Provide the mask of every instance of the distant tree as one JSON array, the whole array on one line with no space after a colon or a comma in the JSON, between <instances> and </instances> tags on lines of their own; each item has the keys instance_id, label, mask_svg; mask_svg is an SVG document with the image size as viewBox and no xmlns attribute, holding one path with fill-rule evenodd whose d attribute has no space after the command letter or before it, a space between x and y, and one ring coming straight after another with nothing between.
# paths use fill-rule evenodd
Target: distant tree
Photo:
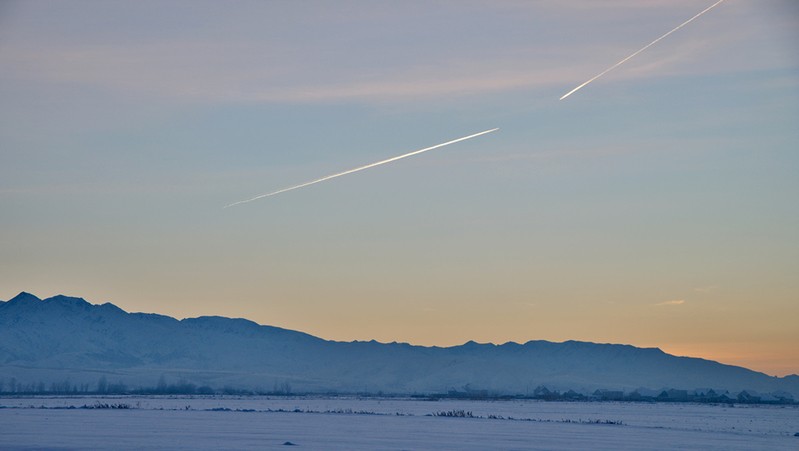
<instances>
[{"instance_id":1,"label":"distant tree","mask_svg":"<svg viewBox=\"0 0 799 451\"><path fill-rule=\"evenodd\" d=\"M170 393L181 394L194 394L196 390L195 384L189 382L183 379L182 379L175 385L169 386L168 390Z\"/></svg>"},{"instance_id":2,"label":"distant tree","mask_svg":"<svg viewBox=\"0 0 799 451\"><path fill-rule=\"evenodd\" d=\"M287 381L280 383L275 380L272 393L276 394L287 395L291 394L291 384Z\"/></svg>"},{"instance_id":3,"label":"distant tree","mask_svg":"<svg viewBox=\"0 0 799 451\"><path fill-rule=\"evenodd\" d=\"M122 394L127 392L127 387L121 380L114 384L109 384L107 388L108 393Z\"/></svg>"},{"instance_id":4,"label":"distant tree","mask_svg":"<svg viewBox=\"0 0 799 451\"><path fill-rule=\"evenodd\" d=\"M197 388L196 392L197 394L206 395L210 395L214 394L214 390L209 386L201 386Z\"/></svg>"},{"instance_id":5,"label":"distant tree","mask_svg":"<svg viewBox=\"0 0 799 451\"><path fill-rule=\"evenodd\" d=\"M108 390L108 384L107 379L105 375L102 375L98 381L97 388L97 392L100 393L106 393Z\"/></svg>"},{"instance_id":6,"label":"distant tree","mask_svg":"<svg viewBox=\"0 0 799 451\"><path fill-rule=\"evenodd\" d=\"M166 393L168 387L166 381L165 376L162 374L159 379L156 390L159 393Z\"/></svg>"}]
</instances>

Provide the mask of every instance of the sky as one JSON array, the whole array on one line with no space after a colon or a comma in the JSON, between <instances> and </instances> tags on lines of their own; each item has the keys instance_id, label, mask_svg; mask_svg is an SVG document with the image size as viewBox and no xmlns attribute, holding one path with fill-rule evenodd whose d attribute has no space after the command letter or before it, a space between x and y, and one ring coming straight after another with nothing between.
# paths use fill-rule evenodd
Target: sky
<instances>
[{"instance_id":1,"label":"sky","mask_svg":"<svg viewBox=\"0 0 799 451\"><path fill-rule=\"evenodd\" d=\"M564 100L562 95L712 4L708 0L370 1L69 1L4 1L0 2L0 300L26 290L42 298L64 293L95 303L111 302L128 311L156 312L180 318L213 315L245 318L334 340L369 340L447 346L467 342L586 341L629 344L741 365L776 376L799 372L799 3L792 0L729 0ZM347 176L229 208L225 205L496 127L499 131Z\"/></svg>"}]
</instances>

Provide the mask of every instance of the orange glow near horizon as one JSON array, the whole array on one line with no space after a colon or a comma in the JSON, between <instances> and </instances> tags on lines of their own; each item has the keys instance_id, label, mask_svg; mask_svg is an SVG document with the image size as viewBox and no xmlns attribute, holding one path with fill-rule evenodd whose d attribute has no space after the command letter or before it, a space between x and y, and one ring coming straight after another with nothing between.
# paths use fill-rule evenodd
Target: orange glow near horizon
<instances>
[{"instance_id":1,"label":"orange glow near horizon","mask_svg":"<svg viewBox=\"0 0 799 451\"><path fill-rule=\"evenodd\" d=\"M738 365L772 375L799 374L799 1L658 0L554 1L389 2L237 2L235 9L217 2L149 2L0 2L0 300L25 290L43 299L58 294L81 297L94 304L110 302L129 312L150 312L179 318L218 315L304 332L329 340L370 340L444 346L475 342L578 341L625 344ZM257 192L270 199L223 210L219 207ZM620 61L574 90L563 102L557 97L615 61Z\"/></svg>"}]
</instances>

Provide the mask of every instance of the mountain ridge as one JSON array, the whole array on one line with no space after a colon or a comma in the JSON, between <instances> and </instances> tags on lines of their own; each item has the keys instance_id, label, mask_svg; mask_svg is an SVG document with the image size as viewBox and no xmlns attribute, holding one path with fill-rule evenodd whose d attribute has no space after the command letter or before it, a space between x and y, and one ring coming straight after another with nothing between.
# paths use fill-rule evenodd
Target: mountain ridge
<instances>
[{"instance_id":1,"label":"mountain ridge","mask_svg":"<svg viewBox=\"0 0 799 451\"><path fill-rule=\"evenodd\" d=\"M559 343L542 340L498 344L470 341L458 346L442 347L372 341L330 341L302 332L256 323L248 319L217 316L178 319L153 313L129 313L111 303L97 305L80 298L60 295L45 299L23 292L0 305L0 380L41 381L49 384L69 380L74 384L94 384L102 375L130 386L154 386L162 377L215 387L225 386L266 391L275 386L292 386L295 390L307 392L380 392L401 394L455 392L466 387L504 394L523 394L538 386L587 392L597 389L625 390L674 388L679 389L711 388L730 391L787 392L799 398L799 376L779 378L748 369L699 358L671 356L658 348L638 348L631 345L584 342L572 340Z\"/></svg>"}]
</instances>

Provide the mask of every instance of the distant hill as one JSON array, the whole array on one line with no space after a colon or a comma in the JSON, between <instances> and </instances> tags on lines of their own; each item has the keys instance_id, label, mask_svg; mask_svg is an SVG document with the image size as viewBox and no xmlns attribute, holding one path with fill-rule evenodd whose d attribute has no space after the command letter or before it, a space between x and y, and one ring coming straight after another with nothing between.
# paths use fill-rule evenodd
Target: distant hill
<instances>
[{"instance_id":1,"label":"distant hill","mask_svg":"<svg viewBox=\"0 0 799 451\"><path fill-rule=\"evenodd\" d=\"M700 388L737 393L742 390L761 393L786 392L799 399L799 376L774 377L747 369L702 359L672 356L654 348L637 348L632 346L569 341L562 343L535 341L499 345L470 342L449 348L415 346L403 343L353 342L328 341L300 332L256 324L250 320L219 317L203 317L180 320L156 314L128 313L112 304L93 305L78 297L57 296L43 300L24 292L6 302L0 302L0 390L69 387L92 390L122 383L131 389L183 382L218 389L225 387L258 391L329 392L411 394L479 391L494 394L526 394L543 385L553 390L591 392L598 389L631 391L637 389L660 390L667 388L690 390Z\"/></svg>"}]
</instances>

